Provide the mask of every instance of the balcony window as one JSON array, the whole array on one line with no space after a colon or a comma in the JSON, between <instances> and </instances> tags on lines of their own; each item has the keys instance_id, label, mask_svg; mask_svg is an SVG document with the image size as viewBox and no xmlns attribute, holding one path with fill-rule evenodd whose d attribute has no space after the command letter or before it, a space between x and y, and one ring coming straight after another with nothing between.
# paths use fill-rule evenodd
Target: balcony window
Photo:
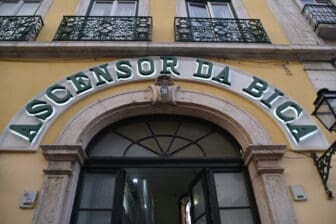
<instances>
[{"instance_id":1,"label":"balcony window","mask_svg":"<svg viewBox=\"0 0 336 224\"><path fill-rule=\"evenodd\" d=\"M40 1L25 1L21 0L19 1L1 1L0 4L0 15L3 16L16 16L31 15L35 15L41 3Z\"/></svg>"},{"instance_id":2,"label":"balcony window","mask_svg":"<svg viewBox=\"0 0 336 224\"><path fill-rule=\"evenodd\" d=\"M232 42L255 43L270 43L267 35L259 19L243 19L237 18L233 7L230 1L202 1L188 1L186 2L188 17L175 17L175 37L176 41L185 41L208 42Z\"/></svg>"},{"instance_id":3,"label":"balcony window","mask_svg":"<svg viewBox=\"0 0 336 224\"><path fill-rule=\"evenodd\" d=\"M17 40L27 41L34 40L42 27L43 23L41 16L37 15L38 10L42 2L37 0L36 1L32 0L21 0L15 1L0 1L0 41L19 41Z\"/></svg>"},{"instance_id":4,"label":"balcony window","mask_svg":"<svg viewBox=\"0 0 336 224\"><path fill-rule=\"evenodd\" d=\"M217 18L234 18L233 13L230 4L225 2L207 2L203 3L193 2L189 2L187 3L188 7L189 17L198 18L196 17L201 17L212 18L210 17Z\"/></svg>"},{"instance_id":5,"label":"balcony window","mask_svg":"<svg viewBox=\"0 0 336 224\"><path fill-rule=\"evenodd\" d=\"M138 16L138 6L139 1L133 1L127 0L123 1L119 0L95 0L90 3L85 16L64 16L62 21L54 38L54 40L61 41L80 41L78 40L90 41L151 41L151 36L152 21L151 17L142 16Z\"/></svg>"},{"instance_id":6,"label":"balcony window","mask_svg":"<svg viewBox=\"0 0 336 224\"><path fill-rule=\"evenodd\" d=\"M104 1L96 0L95 2L94 0L92 7L89 11L89 15L92 16L136 16L137 1Z\"/></svg>"},{"instance_id":7,"label":"balcony window","mask_svg":"<svg viewBox=\"0 0 336 224\"><path fill-rule=\"evenodd\" d=\"M303 5L302 13L313 27L314 31L322 38L332 40L336 40L336 7L332 3L327 0L301 0L301 4Z\"/></svg>"}]
</instances>

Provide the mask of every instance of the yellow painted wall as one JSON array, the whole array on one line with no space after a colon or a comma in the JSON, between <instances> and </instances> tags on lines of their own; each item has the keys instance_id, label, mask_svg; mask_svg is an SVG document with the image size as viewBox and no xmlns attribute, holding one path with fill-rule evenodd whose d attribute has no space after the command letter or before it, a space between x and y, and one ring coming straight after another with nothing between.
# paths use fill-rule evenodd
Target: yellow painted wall
<instances>
[{"instance_id":1,"label":"yellow painted wall","mask_svg":"<svg viewBox=\"0 0 336 224\"><path fill-rule=\"evenodd\" d=\"M0 80L0 105L7 105L0 107L0 126L1 132L9 122L13 115L23 107L37 94L56 81L63 79L67 76L90 67L108 62L116 59L88 59L78 60L42 59L0 60ZM34 209L23 210L18 207L24 190L40 190L43 176L43 169L46 168L47 163L39 151L35 153L14 153L4 152L0 153L0 197L6 200L0 200L0 224L23 223L31 223ZM304 186L308 197L308 202L293 202L299 223L317 223L320 217L324 217L324 223L331 224L336 217L334 210L336 202L327 200L319 177L311 159L293 152L287 152L282 164L286 168L285 175L288 184L300 184ZM315 97L315 92L301 64L297 62L248 60L227 60L215 58L208 59L230 65L243 71L264 79L270 84L276 87L295 100L309 113L312 109L312 103ZM184 81L177 81L177 84L186 89L202 91L231 101L251 114L263 125L275 144L290 144L277 124L258 106L238 95L213 86L197 83L188 83ZM143 82L123 85L98 92L80 101L72 106L59 117L50 128L42 141L43 144L50 144L54 143L61 130L77 112L88 105L106 96L130 90L147 88L150 82ZM336 139L336 135L325 132L330 142Z\"/></svg>"},{"instance_id":2,"label":"yellow painted wall","mask_svg":"<svg viewBox=\"0 0 336 224\"><path fill-rule=\"evenodd\" d=\"M159 0L149 0L149 16L153 16L152 42L175 42L174 31L174 18L176 15L176 0L165 1ZM289 44L288 40L279 23L272 13L267 4L267 0L243 0L244 5L249 17L249 18L260 19L265 29L273 44ZM39 41L51 41L55 34L63 16L68 15L75 15L75 11L78 4L79 0L54 0L44 19L44 25L36 40Z\"/></svg>"},{"instance_id":3,"label":"yellow painted wall","mask_svg":"<svg viewBox=\"0 0 336 224\"><path fill-rule=\"evenodd\" d=\"M155 42L173 42L175 41L174 34L174 18L176 15L176 11L175 0L166 1L150 0L151 14L153 18L153 32L152 41Z\"/></svg>"},{"instance_id":4,"label":"yellow painted wall","mask_svg":"<svg viewBox=\"0 0 336 224\"><path fill-rule=\"evenodd\" d=\"M47 163L40 151L36 153L10 153L0 152L0 209L1 207L0 216L0 224L28 224L32 223L33 216L35 209L21 209L19 208L24 191L40 191L43 180L43 169L47 168Z\"/></svg>"},{"instance_id":5,"label":"yellow painted wall","mask_svg":"<svg viewBox=\"0 0 336 224\"><path fill-rule=\"evenodd\" d=\"M74 13L78 3L78 0L53 0L51 7L48 11L45 18L42 20L44 21L44 25L36 40L37 41L51 41L56 33L57 29L60 24L63 17L63 16L68 15L74 15Z\"/></svg>"},{"instance_id":6,"label":"yellow painted wall","mask_svg":"<svg viewBox=\"0 0 336 224\"><path fill-rule=\"evenodd\" d=\"M268 6L267 0L243 0L246 9L250 18L256 19L260 19L264 28L272 43L273 44L289 44L289 42L280 24L273 14L271 10Z\"/></svg>"}]
</instances>

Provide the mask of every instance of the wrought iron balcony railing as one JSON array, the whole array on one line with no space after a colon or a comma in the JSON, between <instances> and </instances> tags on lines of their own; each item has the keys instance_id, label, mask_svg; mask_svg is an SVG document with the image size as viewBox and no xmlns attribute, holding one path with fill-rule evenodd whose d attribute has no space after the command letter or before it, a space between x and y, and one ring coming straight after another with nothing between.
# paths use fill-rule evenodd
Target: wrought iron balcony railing
<instances>
[{"instance_id":1,"label":"wrought iron balcony railing","mask_svg":"<svg viewBox=\"0 0 336 224\"><path fill-rule=\"evenodd\" d=\"M309 22L314 26L314 30L316 30L319 24L336 24L336 8L335 6L323 5L316 5L306 4L303 9L302 12L306 17Z\"/></svg>"},{"instance_id":2,"label":"wrought iron balcony railing","mask_svg":"<svg viewBox=\"0 0 336 224\"><path fill-rule=\"evenodd\" d=\"M34 41L43 26L43 21L41 17L42 16L0 16L0 41Z\"/></svg>"},{"instance_id":3,"label":"wrought iron balcony railing","mask_svg":"<svg viewBox=\"0 0 336 224\"><path fill-rule=\"evenodd\" d=\"M64 16L55 36L53 40L60 41L151 41L152 25L152 17L122 17L100 16Z\"/></svg>"},{"instance_id":4,"label":"wrought iron balcony railing","mask_svg":"<svg viewBox=\"0 0 336 224\"><path fill-rule=\"evenodd\" d=\"M201 18L179 17L175 17L175 37L176 41L195 42L231 42L254 43L271 43L259 19L235 19L213 18Z\"/></svg>"}]
</instances>

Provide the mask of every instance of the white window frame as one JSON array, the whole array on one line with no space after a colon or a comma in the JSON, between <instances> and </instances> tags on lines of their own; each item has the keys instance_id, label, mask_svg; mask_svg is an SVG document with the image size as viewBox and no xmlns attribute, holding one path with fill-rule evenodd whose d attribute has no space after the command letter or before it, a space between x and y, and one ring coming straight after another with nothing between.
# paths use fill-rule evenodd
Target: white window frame
<instances>
[{"instance_id":1,"label":"white window frame","mask_svg":"<svg viewBox=\"0 0 336 224\"><path fill-rule=\"evenodd\" d=\"M232 3L226 2L214 2L208 1L207 4L208 5L211 17L213 17L214 19L215 16L213 8L213 5L225 5L227 8L230 15L230 17L224 17L227 18L233 18L235 17L234 14L231 4Z\"/></svg>"},{"instance_id":2,"label":"white window frame","mask_svg":"<svg viewBox=\"0 0 336 224\"><path fill-rule=\"evenodd\" d=\"M209 18L233 18L235 17L233 11L233 10L230 3L228 2L224 2L206 1L205 3L201 3L189 1L188 0L187 5L189 13L189 17L191 17L190 14L190 6L193 5L205 5L207 12ZM214 4L221 5L226 5L227 8L230 15L230 17L215 17L213 7Z\"/></svg>"},{"instance_id":3,"label":"white window frame","mask_svg":"<svg viewBox=\"0 0 336 224\"><path fill-rule=\"evenodd\" d=\"M129 0L94 0L91 8L90 10L89 8L90 12L86 13L91 16L94 16L92 11L97 3L106 3L112 5L109 7L111 7L108 14L103 16L115 16L117 11L118 5L121 3L134 3L135 5L134 11L132 12L133 16L137 16L137 12L136 14L137 9L138 1L134 0L133 1Z\"/></svg>"},{"instance_id":4,"label":"white window frame","mask_svg":"<svg viewBox=\"0 0 336 224\"><path fill-rule=\"evenodd\" d=\"M138 0L137 3L137 14L134 15L141 16L148 16L149 14L149 0ZM83 16L87 15L87 12L90 6L91 1L89 0L79 0L79 3L75 11L75 15L79 16ZM113 13L113 8L111 12ZM124 1L127 2L127 0Z\"/></svg>"},{"instance_id":5,"label":"white window frame","mask_svg":"<svg viewBox=\"0 0 336 224\"><path fill-rule=\"evenodd\" d=\"M237 18L244 19L249 18L248 14L245 8L244 4L242 0L231 0L231 3L232 7L234 10L237 17ZM179 17L188 17L187 8L188 7L187 2L186 0L176 0L176 16Z\"/></svg>"},{"instance_id":6,"label":"white window frame","mask_svg":"<svg viewBox=\"0 0 336 224\"><path fill-rule=\"evenodd\" d=\"M26 14L29 15L36 15L43 1L44 0L19 0L15 1L11 0L4 0L0 1L0 6L5 3L12 3L16 4L16 5L12 13L9 14L9 16L14 16L18 15L18 14L24 5L24 4L35 3L39 3L39 4L35 11L31 14Z\"/></svg>"},{"instance_id":7,"label":"white window frame","mask_svg":"<svg viewBox=\"0 0 336 224\"><path fill-rule=\"evenodd\" d=\"M1 0L0 3L0 4L4 2L7 3L16 3L18 4L15 10L15 13L12 13L12 16L15 16L16 12L17 13L24 3L25 2L40 2L40 4L39 6L33 15L40 16L43 18L45 17L54 0Z\"/></svg>"}]
</instances>

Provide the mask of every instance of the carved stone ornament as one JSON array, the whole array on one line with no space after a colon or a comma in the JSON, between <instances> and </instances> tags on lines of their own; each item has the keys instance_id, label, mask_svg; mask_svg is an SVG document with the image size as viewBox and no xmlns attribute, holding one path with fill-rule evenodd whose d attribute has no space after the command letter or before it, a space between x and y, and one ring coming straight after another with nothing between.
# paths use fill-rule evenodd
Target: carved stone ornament
<instances>
[{"instance_id":1,"label":"carved stone ornament","mask_svg":"<svg viewBox=\"0 0 336 224\"><path fill-rule=\"evenodd\" d=\"M155 83L149 86L152 92L152 104L163 103L168 103L176 105L176 94L178 90L180 87L174 84L174 81L170 76L166 75L161 75L156 79Z\"/></svg>"}]
</instances>

